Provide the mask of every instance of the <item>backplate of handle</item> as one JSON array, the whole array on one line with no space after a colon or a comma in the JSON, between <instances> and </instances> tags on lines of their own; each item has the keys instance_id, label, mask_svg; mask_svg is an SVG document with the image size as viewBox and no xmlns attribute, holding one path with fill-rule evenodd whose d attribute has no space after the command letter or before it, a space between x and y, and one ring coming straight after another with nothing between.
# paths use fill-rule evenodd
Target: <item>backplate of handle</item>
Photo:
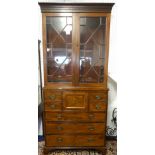
<instances>
[{"instance_id":1,"label":"backplate of handle","mask_svg":"<svg viewBox=\"0 0 155 155\"><path fill-rule=\"evenodd\" d=\"M55 104L51 104L50 106L53 110L54 108L55 110L56 106Z\"/></svg>"},{"instance_id":2,"label":"backplate of handle","mask_svg":"<svg viewBox=\"0 0 155 155\"><path fill-rule=\"evenodd\" d=\"M88 130L93 131L96 129L92 126L90 126L89 125Z\"/></svg>"},{"instance_id":3,"label":"backplate of handle","mask_svg":"<svg viewBox=\"0 0 155 155\"><path fill-rule=\"evenodd\" d=\"M53 95L49 96L49 98L53 100L57 97L55 95Z\"/></svg>"},{"instance_id":4,"label":"backplate of handle","mask_svg":"<svg viewBox=\"0 0 155 155\"><path fill-rule=\"evenodd\" d=\"M60 131L63 130L63 127L59 126L55 127L58 128L56 129Z\"/></svg>"},{"instance_id":5,"label":"backplate of handle","mask_svg":"<svg viewBox=\"0 0 155 155\"><path fill-rule=\"evenodd\" d=\"M96 94L96 99L101 99L101 97L97 95Z\"/></svg>"},{"instance_id":6,"label":"backplate of handle","mask_svg":"<svg viewBox=\"0 0 155 155\"><path fill-rule=\"evenodd\" d=\"M98 104L96 104L96 108L97 110L101 109L101 106Z\"/></svg>"},{"instance_id":7,"label":"backplate of handle","mask_svg":"<svg viewBox=\"0 0 155 155\"><path fill-rule=\"evenodd\" d=\"M58 142L63 142L63 138L60 137L55 140Z\"/></svg>"},{"instance_id":8,"label":"backplate of handle","mask_svg":"<svg viewBox=\"0 0 155 155\"><path fill-rule=\"evenodd\" d=\"M62 119L62 114L57 114L57 119Z\"/></svg>"}]
</instances>

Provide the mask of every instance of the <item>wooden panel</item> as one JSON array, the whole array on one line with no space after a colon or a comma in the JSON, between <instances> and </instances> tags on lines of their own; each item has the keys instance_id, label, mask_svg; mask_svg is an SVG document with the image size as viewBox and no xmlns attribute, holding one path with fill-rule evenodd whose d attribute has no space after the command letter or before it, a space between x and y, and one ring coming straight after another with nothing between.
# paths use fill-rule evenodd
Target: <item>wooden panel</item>
<instances>
[{"instance_id":1,"label":"wooden panel","mask_svg":"<svg viewBox=\"0 0 155 155\"><path fill-rule=\"evenodd\" d=\"M100 134L104 133L105 129L105 123L64 123L66 122L60 123L55 123L47 122L45 123L46 127L46 134L77 134L81 133L86 134Z\"/></svg>"},{"instance_id":2,"label":"wooden panel","mask_svg":"<svg viewBox=\"0 0 155 155\"><path fill-rule=\"evenodd\" d=\"M104 122L106 118L106 113L84 113L80 112L76 113L77 112L72 113L74 112L64 113L59 113L45 112L45 119L51 121L71 121L86 122Z\"/></svg>"},{"instance_id":3,"label":"wooden panel","mask_svg":"<svg viewBox=\"0 0 155 155\"><path fill-rule=\"evenodd\" d=\"M44 90L44 96L45 100L57 101L61 101L62 99L62 93L58 91L50 90L51 89L47 90Z\"/></svg>"},{"instance_id":4,"label":"wooden panel","mask_svg":"<svg viewBox=\"0 0 155 155\"><path fill-rule=\"evenodd\" d=\"M107 96L108 98L107 93L103 92L98 92L100 93L90 93L88 94L89 102L94 101L94 100L97 101L103 100L107 100Z\"/></svg>"},{"instance_id":5,"label":"wooden panel","mask_svg":"<svg viewBox=\"0 0 155 155\"><path fill-rule=\"evenodd\" d=\"M62 109L62 103L59 101L51 102L53 101L46 101L44 102L45 108L44 110L47 111L61 111Z\"/></svg>"},{"instance_id":6,"label":"wooden panel","mask_svg":"<svg viewBox=\"0 0 155 155\"><path fill-rule=\"evenodd\" d=\"M64 110L87 110L87 93L81 92L64 92L63 95L63 102L64 100L63 106Z\"/></svg>"},{"instance_id":7,"label":"wooden panel","mask_svg":"<svg viewBox=\"0 0 155 155\"><path fill-rule=\"evenodd\" d=\"M95 102L91 103L93 102L89 103L89 111L91 112L94 111L92 112L102 111L106 111L107 109L107 103L104 101L97 101L99 102Z\"/></svg>"}]
</instances>

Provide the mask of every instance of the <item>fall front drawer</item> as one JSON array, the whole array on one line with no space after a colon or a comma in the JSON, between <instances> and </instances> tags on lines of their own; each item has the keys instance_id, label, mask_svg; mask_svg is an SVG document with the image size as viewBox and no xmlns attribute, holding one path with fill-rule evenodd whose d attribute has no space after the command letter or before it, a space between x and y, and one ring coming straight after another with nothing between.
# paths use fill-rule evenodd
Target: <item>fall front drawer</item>
<instances>
[{"instance_id":1,"label":"fall front drawer","mask_svg":"<svg viewBox=\"0 0 155 155\"><path fill-rule=\"evenodd\" d=\"M77 112L72 113L74 112L62 113L54 113L46 111L44 114L46 120L55 121L74 121L87 122L85 121L92 122L104 122L106 118L106 114L105 112L99 113L84 113L80 112L76 113Z\"/></svg>"},{"instance_id":2,"label":"fall front drawer","mask_svg":"<svg viewBox=\"0 0 155 155\"><path fill-rule=\"evenodd\" d=\"M45 136L46 146L55 146L60 147L64 146L66 147L70 147L79 146L77 147L84 146L104 146L104 136L102 135L47 135Z\"/></svg>"},{"instance_id":3,"label":"fall front drawer","mask_svg":"<svg viewBox=\"0 0 155 155\"><path fill-rule=\"evenodd\" d=\"M100 134L104 133L105 129L105 123L64 123L66 122L60 123L53 123L49 121L46 121L45 126L46 135L47 134L70 134L68 133L77 134Z\"/></svg>"}]
</instances>

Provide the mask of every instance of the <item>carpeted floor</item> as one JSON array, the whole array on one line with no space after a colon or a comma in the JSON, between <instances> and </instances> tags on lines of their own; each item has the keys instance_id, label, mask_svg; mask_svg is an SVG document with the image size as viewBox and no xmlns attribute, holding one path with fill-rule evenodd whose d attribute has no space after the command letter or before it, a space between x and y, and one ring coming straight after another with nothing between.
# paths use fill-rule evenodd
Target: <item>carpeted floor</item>
<instances>
[{"instance_id":1,"label":"carpeted floor","mask_svg":"<svg viewBox=\"0 0 155 155\"><path fill-rule=\"evenodd\" d=\"M51 155L101 155L101 153L96 151L78 150L80 151L70 150L58 150L56 151L48 154ZM117 155L117 142L115 141L113 141L109 140L111 141L107 141L106 146L107 150L106 151L106 155ZM38 155L44 155L43 153L44 141L40 141L42 142L38 142Z\"/></svg>"}]
</instances>

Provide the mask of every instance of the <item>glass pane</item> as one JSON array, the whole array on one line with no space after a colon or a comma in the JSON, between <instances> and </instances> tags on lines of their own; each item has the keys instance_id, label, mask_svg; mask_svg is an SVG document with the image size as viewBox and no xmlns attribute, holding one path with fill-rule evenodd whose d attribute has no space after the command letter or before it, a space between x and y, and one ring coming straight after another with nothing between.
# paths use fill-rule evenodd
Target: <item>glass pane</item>
<instances>
[{"instance_id":1,"label":"glass pane","mask_svg":"<svg viewBox=\"0 0 155 155\"><path fill-rule=\"evenodd\" d=\"M80 20L80 82L83 83L102 83L104 79L104 72L105 52L105 35L106 17L81 17Z\"/></svg>"},{"instance_id":2,"label":"glass pane","mask_svg":"<svg viewBox=\"0 0 155 155\"><path fill-rule=\"evenodd\" d=\"M48 17L46 18L47 40L47 76L48 82L71 82L72 80L72 59L71 61L72 55L72 17Z\"/></svg>"}]
</instances>

